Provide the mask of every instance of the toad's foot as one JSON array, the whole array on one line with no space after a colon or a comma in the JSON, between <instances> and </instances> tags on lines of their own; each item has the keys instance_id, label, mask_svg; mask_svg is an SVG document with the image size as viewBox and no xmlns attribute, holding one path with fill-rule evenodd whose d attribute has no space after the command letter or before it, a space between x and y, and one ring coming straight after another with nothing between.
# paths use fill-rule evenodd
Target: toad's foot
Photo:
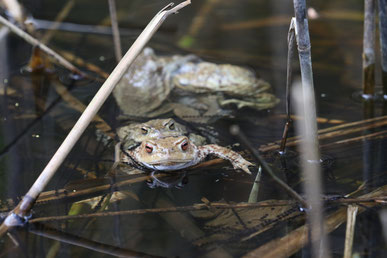
<instances>
[{"instance_id":1,"label":"toad's foot","mask_svg":"<svg viewBox=\"0 0 387 258\"><path fill-rule=\"evenodd\" d=\"M210 145L199 146L198 148L200 152L203 156L206 156L211 154L223 159L229 160L232 164L235 170L236 169L240 169L249 174L251 174L248 167L250 166L254 166L255 165L251 163L243 158L241 155L234 151L217 145L212 144Z\"/></svg>"},{"instance_id":2,"label":"toad's foot","mask_svg":"<svg viewBox=\"0 0 387 258\"><path fill-rule=\"evenodd\" d=\"M223 106L229 105L233 104L237 106L238 110L244 107L254 108L253 109L261 110L265 109L272 108L278 104L280 100L273 95L269 93L261 93L257 95L258 96L242 99L230 99L220 100L220 105Z\"/></svg>"}]
</instances>

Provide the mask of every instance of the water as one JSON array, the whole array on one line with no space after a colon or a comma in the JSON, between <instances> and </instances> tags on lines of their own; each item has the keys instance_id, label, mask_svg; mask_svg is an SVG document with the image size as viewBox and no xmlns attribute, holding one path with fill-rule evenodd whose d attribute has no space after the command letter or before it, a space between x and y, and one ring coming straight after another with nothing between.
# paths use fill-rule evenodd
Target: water
<instances>
[{"instance_id":1,"label":"water","mask_svg":"<svg viewBox=\"0 0 387 258\"><path fill-rule=\"evenodd\" d=\"M266 111L242 110L233 118L223 118L212 125L219 134L220 144L226 146L238 141L229 135L228 129L231 124L238 124L256 149L281 138L284 122L285 98L287 32L293 9L291 1L246 1L218 2L208 15L201 13L201 7L208 1L196 1L177 15L171 16L148 44L159 53L168 55L194 53L208 61L241 65L254 70L272 85L274 93L282 101L276 108ZM241 256L271 240L285 235L303 223L302 216L295 211L293 220L281 221L276 216L276 210L257 212L251 215L244 215L245 210L236 210L234 216L243 218L215 228L219 232L216 238L206 223L210 221L188 212L114 216L80 220L43 222L45 225L82 238L73 240L90 248L52 240L47 236L37 236L35 226L13 232L13 236L21 244L16 248L8 236L1 239L2 250L13 257L29 254L36 256L51 254L58 257L94 255L105 256L100 249L112 251L112 247L155 255L189 257L219 255ZM91 80L72 80L66 70L57 66L54 75L32 77L22 70L30 58L30 47L14 36L8 36L0 42L2 48L0 78L1 88L7 87L6 94L1 93L1 134L0 141L3 151L1 155L0 192L1 200L11 199L15 201L27 191L51 157L80 114L57 94L54 83L56 77L71 90L72 95L85 104L89 102L101 84ZM318 116L332 122L336 120L346 123L386 115L381 103L375 103L371 109L351 96L361 89L362 15L362 3L358 1L309 1L309 5L319 13L320 18L310 21L313 66ZM341 136L331 137L321 140L321 153L331 161L323 171L324 193L329 196L341 196L356 190L365 180L370 180L362 194L385 184L386 162L385 125L376 126L380 120L365 124L355 125L346 129L364 128ZM204 202L203 197L212 202L238 203L247 201L253 182L253 177L234 172L227 163L191 171L183 188L149 188L144 179L121 187L125 194L124 199L109 206L109 211L123 211L135 209L186 206ZM106 184L110 181L82 181L68 186L69 182L86 178L102 178L111 166L113 159L112 149L99 142L95 133L95 127L91 124L46 189L51 190L67 189L71 193L73 189L90 188L89 183ZM109 73L114 66L114 53L111 35L58 31L48 44L55 49L67 50ZM117 1L121 27L123 28L122 45L126 50L144 26L167 1ZM356 227L354 251L363 256L382 257L386 250L378 216L380 208L376 206L359 215ZM80 24L104 24L108 16L107 2L78 1L65 21ZM297 149L289 146L292 155L285 161L274 158L271 151L262 152L268 162L273 163L278 175L298 192L302 192L300 170ZM37 204L34 210L34 217L76 214L73 202L79 198ZM64 3L48 1L26 1L25 6L37 19L54 20ZM278 199L286 200L291 198L264 172L258 200ZM241 241L251 232L247 229L260 227L248 219L254 217L267 218L268 214L274 215L273 228L248 241ZM110 97L99 113L113 129L120 125L118 108ZM329 236L332 256L343 256L345 223ZM194 43L184 49L177 44L190 33ZM190 27L194 17L204 19L204 25L196 31ZM98 204L94 211L86 204L79 214L96 212L102 204ZM376 134L380 135L363 140L355 140L362 135ZM299 74L298 62L294 60L293 70L296 78ZM337 124L320 122L319 129L331 127ZM309 253L305 248L295 254L298 258ZM204 239L210 245L198 246L197 242ZM330 205L325 212L333 212L337 205ZM79 196L83 199L96 195L91 193ZM338 142L346 139L353 139L346 143ZM242 229L235 228L234 224L242 225ZM242 145L234 150L245 150ZM218 240L228 235L229 239ZM376 83L380 87L379 76ZM291 129L291 137L296 133Z\"/></svg>"}]
</instances>

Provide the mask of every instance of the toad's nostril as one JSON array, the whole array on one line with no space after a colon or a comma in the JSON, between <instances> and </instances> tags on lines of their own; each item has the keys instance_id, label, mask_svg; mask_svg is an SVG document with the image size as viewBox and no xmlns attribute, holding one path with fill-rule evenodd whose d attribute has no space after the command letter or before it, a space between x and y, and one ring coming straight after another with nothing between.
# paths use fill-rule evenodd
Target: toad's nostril
<instances>
[{"instance_id":1,"label":"toad's nostril","mask_svg":"<svg viewBox=\"0 0 387 258\"><path fill-rule=\"evenodd\" d=\"M148 144L146 144L145 149L147 153L151 153L153 151L153 147Z\"/></svg>"}]
</instances>

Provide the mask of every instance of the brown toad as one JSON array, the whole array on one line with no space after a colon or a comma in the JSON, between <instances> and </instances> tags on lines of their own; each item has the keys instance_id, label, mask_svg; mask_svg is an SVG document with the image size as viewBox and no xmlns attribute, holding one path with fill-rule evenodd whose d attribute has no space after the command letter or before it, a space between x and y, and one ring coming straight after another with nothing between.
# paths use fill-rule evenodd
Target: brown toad
<instances>
[{"instance_id":1,"label":"brown toad","mask_svg":"<svg viewBox=\"0 0 387 258\"><path fill-rule=\"evenodd\" d=\"M256 77L254 73L248 69L234 65L224 64L216 64L202 61L199 57L192 55L183 56L177 55L170 57L157 56L151 48L145 48L143 52L139 55L115 88L113 94L119 106L125 115L132 116L155 117L171 111L184 120L204 123L230 114L230 110L224 108L229 105L235 105L239 108L248 107L260 110L274 107L279 101L273 94L266 92L271 88L268 83Z\"/></svg>"},{"instance_id":2,"label":"brown toad","mask_svg":"<svg viewBox=\"0 0 387 258\"><path fill-rule=\"evenodd\" d=\"M122 155L121 160L126 163L142 170L155 171L172 171L179 170L193 166L201 162L209 155L213 155L230 161L234 168L235 169L240 169L249 174L251 174L248 168L249 166L253 166L253 164L244 159L241 155L229 149L213 144L197 146L186 136L172 136L158 139L148 139L144 141L136 148L126 150L122 149Z\"/></svg>"}]
</instances>

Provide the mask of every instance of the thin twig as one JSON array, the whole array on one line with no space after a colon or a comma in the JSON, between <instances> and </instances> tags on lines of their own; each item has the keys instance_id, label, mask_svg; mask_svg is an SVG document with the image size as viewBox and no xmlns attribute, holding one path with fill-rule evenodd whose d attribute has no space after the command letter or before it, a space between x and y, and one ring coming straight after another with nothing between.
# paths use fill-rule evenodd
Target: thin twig
<instances>
[{"instance_id":1,"label":"thin twig","mask_svg":"<svg viewBox=\"0 0 387 258\"><path fill-rule=\"evenodd\" d=\"M55 22L52 23L47 33L42 37L41 41L43 44L47 44L51 39L55 33L57 29L60 25L63 20L67 17L74 5L75 1L76 0L69 0L65 5L55 19Z\"/></svg>"},{"instance_id":2,"label":"thin twig","mask_svg":"<svg viewBox=\"0 0 387 258\"><path fill-rule=\"evenodd\" d=\"M109 74L102 70L101 68L94 64L86 61L70 52L65 50L58 50L59 54L60 52L62 56L66 58L79 66L87 68L88 70L96 73L103 78L106 79L109 77Z\"/></svg>"},{"instance_id":3,"label":"thin twig","mask_svg":"<svg viewBox=\"0 0 387 258\"><path fill-rule=\"evenodd\" d=\"M119 31L117 18L116 5L115 0L108 0L110 13L112 30L113 34L113 38L115 50L115 53L117 62L119 62L121 60L122 56L122 51L121 46L120 35Z\"/></svg>"},{"instance_id":4,"label":"thin twig","mask_svg":"<svg viewBox=\"0 0 387 258\"><path fill-rule=\"evenodd\" d=\"M209 203L202 203L185 206L162 208L156 208L142 209L108 212L101 212L90 214L56 216L42 217L36 218L29 220L29 223L43 222L65 220L80 219L100 217L124 215L137 215L157 213L178 212L185 212L201 210L205 210L210 207L216 209L254 209L272 207L296 205L297 202L290 200L277 200L273 201L268 201L249 203L238 203L234 204L213 202ZM387 204L387 197L383 196L378 197L362 198L352 198L332 199L334 200L326 199L321 200L328 204L360 204L362 203L367 205L372 204Z\"/></svg>"},{"instance_id":5,"label":"thin twig","mask_svg":"<svg viewBox=\"0 0 387 258\"><path fill-rule=\"evenodd\" d=\"M203 29L203 26L207 25L206 21L210 17L209 15L211 11L215 8L219 1L220 0L205 0L201 5L201 7L194 17L186 35L185 35L180 39L178 44L182 47L191 47L191 46L194 42L195 38L199 32Z\"/></svg>"},{"instance_id":6,"label":"thin twig","mask_svg":"<svg viewBox=\"0 0 387 258\"><path fill-rule=\"evenodd\" d=\"M11 23L2 16L0 14L0 23L8 27L11 31L19 36L35 47L38 47L49 56L52 58L61 65L73 72L85 77L87 77L87 75L80 70L65 59L57 53L41 42L25 32L13 24Z\"/></svg>"},{"instance_id":7,"label":"thin twig","mask_svg":"<svg viewBox=\"0 0 387 258\"><path fill-rule=\"evenodd\" d=\"M381 58L382 74L383 94L386 99L387 97L387 7L386 9L387 4L387 0L379 0L378 4L379 14L379 24L380 42Z\"/></svg>"},{"instance_id":8,"label":"thin twig","mask_svg":"<svg viewBox=\"0 0 387 258\"><path fill-rule=\"evenodd\" d=\"M354 133L356 132L360 132L364 130L371 129L384 126L387 124L387 116L379 117L353 122L318 130L319 137L318 135L319 140L321 140ZM264 145L259 148L260 151L265 152L275 150L279 148L280 140L275 142ZM294 137L288 138L287 142L287 146L294 146L300 142L300 136L296 136ZM341 129L348 128L350 129L341 130ZM349 128L349 127L353 127L354 128Z\"/></svg>"},{"instance_id":9,"label":"thin twig","mask_svg":"<svg viewBox=\"0 0 387 258\"><path fill-rule=\"evenodd\" d=\"M0 227L0 236L4 234L9 228L20 224L20 217L24 218L28 214L36 199L50 180L69 153L102 105L126 71L145 45L169 15L176 12L191 2L188 0L180 4L173 8L169 9L172 5L170 4L164 8L155 16L136 40L120 62L96 94L88 106L55 154L30 189L23 199L4 221Z\"/></svg>"},{"instance_id":10,"label":"thin twig","mask_svg":"<svg viewBox=\"0 0 387 258\"><path fill-rule=\"evenodd\" d=\"M376 0L365 0L364 15L364 25L363 48L363 97L368 98L372 97L374 93L375 83L375 14Z\"/></svg>"},{"instance_id":11,"label":"thin twig","mask_svg":"<svg viewBox=\"0 0 387 258\"><path fill-rule=\"evenodd\" d=\"M286 121L281 141L280 148L279 150L281 154L285 153L286 141L287 141L288 133L289 128L292 123L292 120L290 114L291 111L290 106L291 101L290 96L290 87L292 80L292 61L294 53L295 41L295 26L294 21L292 18L288 33L288 40L287 38L288 46L287 67L286 89L286 112L287 118L286 116L287 121Z\"/></svg>"},{"instance_id":12,"label":"thin twig","mask_svg":"<svg viewBox=\"0 0 387 258\"><path fill-rule=\"evenodd\" d=\"M292 201L277 200L274 202L244 203L231 204L223 203L206 203L196 204L189 206L170 207L164 208L154 208L131 210L124 211L102 212L95 213L89 214L73 215L55 216L35 218L28 221L30 223L65 220L80 219L97 217L101 217L123 215L139 215L153 213L179 212L184 212L200 210L206 210L210 207L216 209L227 209L250 208L260 208L282 206L293 205L296 203Z\"/></svg>"},{"instance_id":13,"label":"thin twig","mask_svg":"<svg viewBox=\"0 0 387 258\"><path fill-rule=\"evenodd\" d=\"M29 231L37 235L65 243L77 246L91 250L101 253L110 255L118 257L161 257L159 256L155 256L148 254L132 250L125 249L118 247L98 242L93 241L89 239L87 239L57 230L46 226L40 225L36 226L34 225L29 228Z\"/></svg>"},{"instance_id":14,"label":"thin twig","mask_svg":"<svg viewBox=\"0 0 387 258\"><path fill-rule=\"evenodd\" d=\"M257 162L258 163L262 165L264 171L266 171L278 185L279 185L287 192L301 203L303 207L307 207L307 204L303 198L296 192L284 182L274 174L272 170L256 149L252 147L250 143L246 137L240 130L238 126L235 125L231 127L230 131L233 135L237 136L242 143L243 144L250 150Z\"/></svg>"}]
</instances>

